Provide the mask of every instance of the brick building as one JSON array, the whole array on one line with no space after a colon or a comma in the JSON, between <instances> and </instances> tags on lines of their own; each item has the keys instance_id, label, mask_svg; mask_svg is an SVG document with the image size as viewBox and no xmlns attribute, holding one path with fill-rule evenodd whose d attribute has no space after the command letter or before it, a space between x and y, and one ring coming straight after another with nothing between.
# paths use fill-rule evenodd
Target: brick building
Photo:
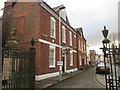
<instances>
[{"instance_id":1,"label":"brick building","mask_svg":"<svg viewBox=\"0 0 120 90\"><path fill-rule=\"evenodd\" d=\"M96 51L94 50L90 50L90 57L91 63L92 65L96 64L97 60L96 59Z\"/></svg>"},{"instance_id":2,"label":"brick building","mask_svg":"<svg viewBox=\"0 0 120 90\"><path fill-rule=\"evenodd\" d=\"M87 61L86 48L86 39L84 37L83 33L83 29L82 28L78 28L76 29L77 33L77 57L78 63L77 61L78 67L78 69L82 69L86 67L87 65Z\"/></svg>"},{"instance_id":3,"label":"brick building","mask_svg":"<svg viewBox=\"0 0 120 90\"><path fill-rule=\"evenodd\" d=\"M5 43L5 41L9 35L8 33L11 28L16 28L17 32L15 37L19 40L21 47L23 47L26 51L30 46L30 42L31 38L35 38L36 58L36 66L35 64L36 72L36 80L39 80L44 79L50 77L59 75L59 67L57 64L58 61L63 61L63 65L61 69L63 73L66 72L72 72L85 67L87 66L86 51L86 41L84 37L82 28L80 28L74 29L74 28L70 26L65 9L66 8L62 5L58 6L59 7L51 8L46 2L40 1L42 2L6 2L5 5L3 17L3 43L3 47Z\"/></svg>"}]
</instances>

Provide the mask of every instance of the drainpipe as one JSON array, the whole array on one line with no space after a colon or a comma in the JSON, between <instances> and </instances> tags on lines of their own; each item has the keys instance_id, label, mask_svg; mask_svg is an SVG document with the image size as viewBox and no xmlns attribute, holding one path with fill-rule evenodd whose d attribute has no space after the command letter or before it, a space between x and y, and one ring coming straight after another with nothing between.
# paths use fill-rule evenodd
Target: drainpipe
<instances>
[{"instance_id":1,"label":"drainpipe","mask_svg":"<svg viewBox=\"0 0 120 90\"><path fill-rule=\"evenodd\" d=\"M77 57L77 67L79 70L79 57L78 44L78 33L77 31L76 38L76 45Z\"/></svg>"},{"instance_id":2,"label":"drainpipe","mask_svg":"<svg viewBox=\"0 0 120 90\"><path fill-rule=\"evenodd\" d=\"M61 42L61 18L60 13L62 9L65 9L65 7L63 6L59 8L59 61L63 61L61 60L62 58L61 57L62 55L62 51L61 48L62 50L61 45L62 47ZM61 82L62 79L62 66L60 64L59 69L59 78Z\"/></svg>"}]
</instances>

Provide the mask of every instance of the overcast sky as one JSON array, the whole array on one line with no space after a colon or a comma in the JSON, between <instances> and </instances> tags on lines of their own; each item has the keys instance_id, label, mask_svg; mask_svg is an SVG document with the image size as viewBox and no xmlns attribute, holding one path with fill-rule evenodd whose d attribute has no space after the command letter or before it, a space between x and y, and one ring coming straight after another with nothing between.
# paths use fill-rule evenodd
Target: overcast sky
<instances>
[{"instance_id":1,"label":"overcast sky","mask_svg":"<svg viewBox=\"0 0 120 90\"><path fill-rule=\"evenodd\" d=\"M103 37L101 32L104 26L106 26L108 30L109 28L110 33L117 32L118 30L118 1L120 0L43 0L51 7L55 7L62 4L66 7L66 10L67 14L70 24L73 28L77 28L82 27L84 31L84 35L86 39L88 44L90 47L90 49L96 49L97 52L100 53L99 48L102 47L101 41L103 40ZM1 6L0 4L0 8L3 8L4 5L3 5L6 0L0 0ZM1 13L0 13L1 16L3 14Z\"/></svg>"}]
</instances>

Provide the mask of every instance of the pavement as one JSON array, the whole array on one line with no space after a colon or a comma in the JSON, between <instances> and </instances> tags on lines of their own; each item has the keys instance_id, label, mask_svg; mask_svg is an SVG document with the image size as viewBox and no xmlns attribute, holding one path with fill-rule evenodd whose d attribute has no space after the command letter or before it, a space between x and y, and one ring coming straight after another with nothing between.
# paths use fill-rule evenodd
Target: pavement
<instances>
[{"instance_id":1,"label":"pavement","mask_svg":"<svg viewBox=\"0 0 120 90\"><path fill-rule=\"evenodd\" d=\"M48 78L40 81L36 81L35 86L36 84L36 88L46 88L51 86L55 84L69 78L74 76L87 70L91 68L91 66L88 67L82 70L78 70L74 72L68 73L63 73L62 76L62 80L61 81L59 80L59 76Z\"/></svg>"}]
</instances>

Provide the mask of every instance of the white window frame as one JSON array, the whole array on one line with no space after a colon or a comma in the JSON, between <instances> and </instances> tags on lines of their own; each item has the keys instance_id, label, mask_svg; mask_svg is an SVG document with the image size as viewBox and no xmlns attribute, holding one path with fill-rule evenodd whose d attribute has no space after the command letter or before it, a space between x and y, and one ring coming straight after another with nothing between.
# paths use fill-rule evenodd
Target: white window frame
<instances>
[{"instance_id":1,"label":"white window frame","mask_svg":"<svg viewBox=\"0 0 120 90\"><path fill-rule=\"evenodd\" d=\"M75 49L76 47L76 35L74 35L75 42L74 46L75 44Z\"/></svg>"},{"instance_id":2,"label":"white window frame","mask_svg":"<svg viewBox=\"0 0 120 90\"><path fill-rule=\"evenodd\" d=\"M65 43L66 43L66 30L65 26L62 26L62 42Z\"/></svg>"},{"instance_id":3,"label":"white window frame","mask_svg":"<svg viewBox=\"0 0 120 90\"><path fill-rule=\"evenodd\" d=\"M56 37L56 21L54 17L50 17L50 37L55 39ZM53 31L54 29L54 34L52 35L51 22L53 21L54 22L53 26L54 24L53 29L54 27Z\"/></svg>"},{"instance_id":4,"label":"white window frame","mask_svg":"<svg viewBox=\"0 0 120 90\"><path fill-rule=\"evenodd\" d=\"M49 46L49 68L55 68L55 47L53 46ZM53 65L50 65L50 50L54 50L54 52L53 59L54 57L53 61Z\"/></svg>"},{"instance_id":5,"label":"white window frame","mask_svg":"<svg viewBox=\"0 0 120 90\"><path fill-rule=\"evenodd\" d=\"M69 41L71 47L72 45L72 33L73 32L69 31Z\"/></svg>"},{"instance_id":6,"label":"white window frame","mask_svg":"<svg viewBox=\"0 0 120 90\"><path fill-rule=\"evenodd\" d=\"M71 49L70 54L70 66L73 66L73 53Z\"/></svg>"},{"instance_id":7,"label":"white window frame","mask_svg":"<svg viewBox=\"0 0 120 90\"><path fill-rule=\"evenodd\" d=\"M82 65L82 63L81 54L79 57L79 61L80 63L78 64Z\"/></svg>"}]
</instances>

